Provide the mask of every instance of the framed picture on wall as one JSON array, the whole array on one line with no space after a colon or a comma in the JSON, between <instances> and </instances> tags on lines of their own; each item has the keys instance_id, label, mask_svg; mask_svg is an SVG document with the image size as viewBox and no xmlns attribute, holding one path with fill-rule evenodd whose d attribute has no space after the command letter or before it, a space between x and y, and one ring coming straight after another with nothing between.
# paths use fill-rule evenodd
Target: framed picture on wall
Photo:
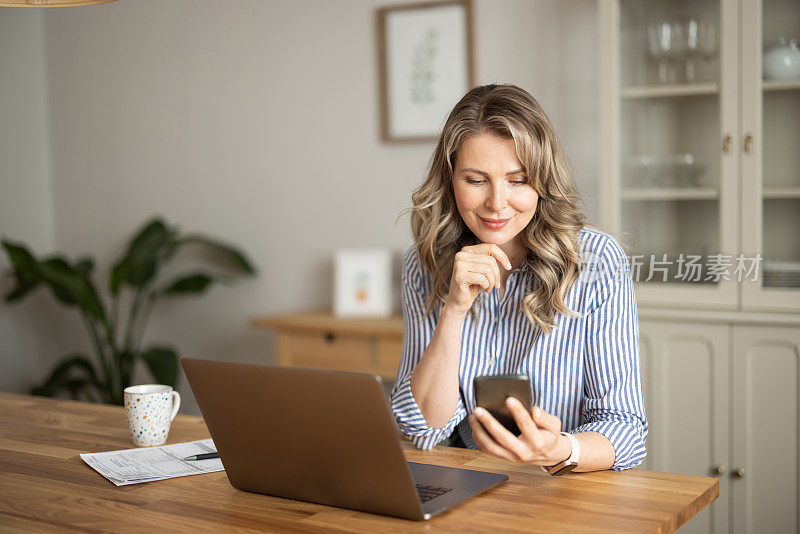
<instances>
[{"instance_id":1,"label":"framed picture on wall","mask_svg":"<svg viewBox=\"0 0 800 534\"><path fill-rule=\"evenodd\" d=\"M378 45L381 136L384 142L408 142L435 141L450 110L474 83L474 59L472 29L472 0L445 1L389 6L377 9L377 33Z\"/></svg>"},{"instance_id":2,"label":"framed picture on wall","mask_svg":"<svg viewBox=\"0 0 800 534\"><path fill-rule=\"evenodd\" d=\"M377 249L342 249L337 251L334 264L334 312L336 316L388 317L392 311L391 278L391 249L375 248Z\"/></svg>"}]
</instances>

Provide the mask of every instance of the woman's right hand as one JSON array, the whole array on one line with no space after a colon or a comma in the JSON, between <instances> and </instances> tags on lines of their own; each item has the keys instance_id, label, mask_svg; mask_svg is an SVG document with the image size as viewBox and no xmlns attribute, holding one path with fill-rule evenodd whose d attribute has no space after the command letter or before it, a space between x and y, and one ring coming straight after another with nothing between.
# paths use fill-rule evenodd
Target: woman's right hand
<instances>
[{"instance_id":1,"label":"woman's right hand","mask_svg":"<svg viewBox=\"0 0 800 534\"><path fill-rule=\"evenodd\" d=\"M498 245L481 243L477 245L464 247L455 256L448 297L445 305L458 314L464 315L468 312L479 292L484 291L488 292L501 285L500 266L510 271L511 267L509 259Z\"/></svg>"}]
</instances>

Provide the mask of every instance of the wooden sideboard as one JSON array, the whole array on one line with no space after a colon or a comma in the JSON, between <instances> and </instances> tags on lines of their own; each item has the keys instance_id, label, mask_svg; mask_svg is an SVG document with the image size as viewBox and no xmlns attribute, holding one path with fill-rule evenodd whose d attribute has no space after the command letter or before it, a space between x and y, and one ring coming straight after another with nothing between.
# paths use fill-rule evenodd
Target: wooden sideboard
<instances>
[{"instance_id":1,"label":"wooden sideboard","mask_svg":"<svg viewBox=\"0 0 800 534\"><path fill-rule=\"evenodd\" d=\"M337 318L329 311L312 311L252 318L249 323L254 327L274 330L277 334L276 358L278 365L373 373L390 382L395 378L402 350L403 321L401 316L374 319L358 318Z\"/></svg>"}]
</instances>

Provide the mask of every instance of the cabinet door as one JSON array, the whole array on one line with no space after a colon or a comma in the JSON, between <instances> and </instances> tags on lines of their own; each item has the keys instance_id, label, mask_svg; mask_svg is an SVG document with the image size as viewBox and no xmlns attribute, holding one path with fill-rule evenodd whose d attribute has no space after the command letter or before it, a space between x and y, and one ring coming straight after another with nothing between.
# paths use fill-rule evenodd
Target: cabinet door
<instances>
[{"instance_id":1,"label":"cabinet door","mask_svg":"<svg viewBox=\"0 0 800 534\"><path fill-rule=\"evenodd\" d=\"M731 472L732 481L734 534L769 532L796 533L800 531L800 474L800 444L797 439L800 432L800 332L797 328L734 327L733 404L733 460Z\"/></svg>"},{"instance_id":2,"label":"cabinet door","mask_svg":"<svg viewBox=\"0 0 800 534\"><path fill-rule=\"evenodd\" d=\"M738 125L738 0L601 0L599 5L600 191L602 225L627 246L640 303L736 309L738 296L737 283L729 276L729 262L738 247L738 156L735 135Z\"/></svg>"},{"instance_id":3,"label":"cabinet door","mask_svg":"<svg viewBox=\"0 0 800 534\"><path fill-rule=\"evenodd\" d=\"M722 325L705 325L692 323L641 321L640 328L644 394L649 424L647 469L702 476L717 476L716 468L725 465L729 456L728 405L730 327ZM726 476L720 476L720 497L688 523L680 532L713 533L727 533L729 503Z\"/></svg>"},{"instance_id":4,"label":"cabinet door","mask_svg":"<svg viewBox=\"0 0 800 534\"><path fill-rule=\"evenodd\" d=\"M737 150L742 156L742 255L749 259L747 267L756 267L753 259L760 253L761 259L758 271L743 277L743 306L752 310L800 311L800 159L800 76L791 70L797 66L796 49L780 45L780 39L800 38L800 3L796 0L742 0L742 7L742 43L742 133L744 137Z\"/></svg>"}]
</instances>

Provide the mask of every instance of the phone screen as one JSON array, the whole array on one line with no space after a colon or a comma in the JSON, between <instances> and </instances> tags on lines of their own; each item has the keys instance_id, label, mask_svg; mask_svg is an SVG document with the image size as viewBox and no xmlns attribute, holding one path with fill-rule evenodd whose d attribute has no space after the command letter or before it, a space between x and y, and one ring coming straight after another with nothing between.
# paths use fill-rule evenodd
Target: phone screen
<instances>
[{"instance_id":1,"label":"phone screen","mask_svg":"<svg viewBox=\"0 0 800 534\"><path fill-rule=\"evenodd\" d=\"M506 398L510 396L518 399L529 411L532 407L531 388L531 381L527 375L520 374L516 375L500 375L476 377L473 381L476 402L476 406L484 408L515 436L519 436L521 433L510 411L505 404Z\"/></svg>"}]
</instances>

